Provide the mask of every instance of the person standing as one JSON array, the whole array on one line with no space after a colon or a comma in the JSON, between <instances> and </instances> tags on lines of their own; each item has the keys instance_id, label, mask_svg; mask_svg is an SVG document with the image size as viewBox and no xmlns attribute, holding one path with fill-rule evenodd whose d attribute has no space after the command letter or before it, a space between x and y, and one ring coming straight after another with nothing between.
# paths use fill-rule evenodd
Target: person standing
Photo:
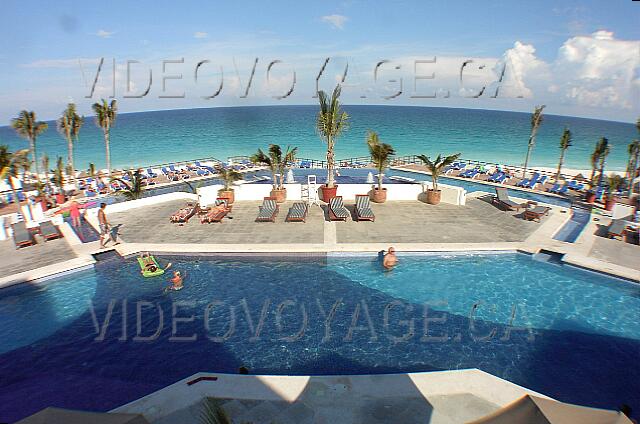
<instances>
[{"instance_id":1,"label":"person standing","mask_svg":"<svg viewBox=\"0 0 640 424\"><path fill-rule=\"evenodd\" d=\"M106 203L101 203L98 213L98 217L100 232L100 244L101 248L106 248L106 244L109 240L110 236L109 231L109 223L105 211L106 207Z\"/></svg>"},{"instance_id":2,"label":"person standing","mask_svg":"<svg viewBox=\"0 0 640 424\"><path fill-rule=\"evenodd\" d=\"M383 262L383 266L386 270L390 270L394 268L397 264L398 260L395 253L395 248L390 246L387 252L384 256Z\"/></svg>"}]
</instances>

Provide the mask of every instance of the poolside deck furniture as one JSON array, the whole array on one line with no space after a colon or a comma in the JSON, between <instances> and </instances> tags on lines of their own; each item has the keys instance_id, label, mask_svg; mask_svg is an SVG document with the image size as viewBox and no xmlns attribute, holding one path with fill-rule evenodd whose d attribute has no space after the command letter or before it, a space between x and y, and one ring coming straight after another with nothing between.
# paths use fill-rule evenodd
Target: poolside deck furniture
<instances>
[{"instance_id":1,"label":"poolside deck furniture","mask_svg":"<svg viewBox=\"0 0 640 424\"><path fill-rule=\"evenodd\" d=\"M527 187L528 188L535 189L537 185L544 185L548 177L545 175L541 177L536 181L532 181Z\"/></svg>"},{"instance_id":2,"label":"poolside deck furniture","mask_svg":"<svg viewBox=\"0 0 640 424\"><path fill-rule=\"evenodd\" d=\"M306 222L306 219L308 211L308 207L307 203L303 202L295 202L289 210L287 216L285 220L287 222Z\"/></svg>"},{"instance_id":3,"label":"poolside deck furniture","mask_svg":"<svg viewBox=\"0 0 640 424\"><path fill-rule=\"evenodd\" d=\"M375 221L375 216L371 208L370 202L369 195L356 195L355 200L355 211L356 217L358 221Z\"/></svg>"},{"instance_id":4,"label":"poolside deck furniture","mask_svg":"<svg viewBox=\"0 0 640 424\"><path fill-rule=\"evenodd\" d=\"M346 207L344 205L342 196L336 196L330 200L329 207L329 217L330 221L346 221L350 214Z\"/></svg>"},{"instance_id":5,"label":"poolside deck furniture","mask_svg":"<svg viewBox=\"0 0 640 424\"><path fill-rule=\"evenodd\" d=\"M279 211L279 207L274 197L266 197L263 200L263 204L259 208L259 213L256 219L256 222L275 222L275 219Z\"/></svg>"},{"instance_id":6,"label":"poolside deck furniture","mask_svg":"<svg viewBox=\"0 0 640 424\"><path fill-rule=\"evenodd\" d=\"M507 189L502 187L495 187L496 196L492 199L492 203L506 210L513 210L517 211L526 207L526 204L520 204L510 200Z\"/></svg>"},{"instance_id":7,"label":"poolside deck furniture","mask_svg":"<svg viewBox=\"0 0 640 424\"><path fill-rule=\"evenodd\" d=\"M530 201L526 203L526 208L523 215L523 219L530 221L535 221L540 222L542 217L549 214L550 208L542 206L538 206L537 202Z\"/></svg>"},{"instance_id":8,"label":"poolside deck furniture","mask_svg":"<svg viewBox=\"0 0 640 424\"><path fill-rule=\"evenodd\" d=\"M35 241L31 232L28 230L24 221L16 223L12 225L13 235L16 248L19 248L34 245Z\"/></svg>"},{"instance_id":9,"label":"poolside deck furniture","mask_svg":"<svg viewBox=\"0 0 640 424\"><path fill-rule=\"evenodd\" d=\"M627 226L625 221L621 219L615 219L611 221L611 222L607 230L607 237L612 239L619 238L624 241L626 232Z\"/></svg>"},{"instance_id":10,"label":"poolside deck furniture","mask_svg":"<svg viewBox=\"0 0 640 424\"><path fill-rule=\"evenodd\" d=\"M63 236L58 227L54 225L51 221L45 221L40 223L39 230L41 235L45 241L56 239L64 237Z\"/></svg>"},{"instance_id":11,"label":"poolside deck furniture","mask_svg":"<svg viewBox=\"0 0 640 424\"><path fill-rule=\"evenodd\" d=\"M198 209L198 205L187 205L176 212L170 216L170 222L175 223L187 223L196 213Z\"/></svg>"},{"instance_id":12,"label":"poolside deck furniture","mask_svg":"<svg viewBox=\"0 0 640 424\"><path fill-rule=\"evenodd\" d=\"M231 212L232 206L228 204L228 200L225 198L217 198L214 206L224 205L224 209L220 210L216 209L211 209L207 208L203 209L204 214L201 218L201 223L210 223L215 222L220 223L224 217L225 217Z\"/></svg>"},{"instance_id":13,"label":"poolside deck furniture","mask_svg":"<svg viewBox=\"0 0 640 424\"><path fill-rule=\"evenodd\" d=\"M525 178L518 183L517 182L516 186L521 187L526 187L531 188L531 185L537 183L540 177L540 175L538 172L534 172L533 176L530 178Z\"/></svg>"}]
</instances>

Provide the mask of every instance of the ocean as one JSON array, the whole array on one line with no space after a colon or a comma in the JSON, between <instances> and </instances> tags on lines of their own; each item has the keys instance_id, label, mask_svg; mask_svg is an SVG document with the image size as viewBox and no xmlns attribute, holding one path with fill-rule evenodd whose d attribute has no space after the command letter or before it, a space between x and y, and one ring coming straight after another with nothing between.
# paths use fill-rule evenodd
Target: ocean
<instances>
[{"instance_id":1,"label":"ocean","mask_svg":"<svg viewBox=\"0 0 640 424\"><path fill-rule=\"evenodd\" d=\"M260 106L173 110L120 114L111 133L112 166L119 168L128 168L213 156L224 161L229 156L253 154L258 148L266 148L270 143L298 146L298 156L302 158L324 159L326 148L314 129L318 107L313 105L300 106ZM519 165L524 163L530 129L530 113L449 108L345 105L344 109L350 116L350 127L336 142L336 159L367 155L366 132L372 130L378 132L382 140L394 147L398 155L419 154L429 155L461 153L463 158ZM613 148L607 160L607 170L625 170L627 158L627 144L639 137L634 124L552 115L545 115L530 162L532 166L557 167L559 152L558 145L564 126L573 132L573 145L566 154L565 168L590 169L589 156L597 140L605 135ZM80 141L75 147L75 164L77 169L86 169L91 161L98 169L105 166L102 130L96 127L92 117L88 117L80 133ZM66 140L55 130L55 122L49 122L49 130L37 139L39 156L46 152L53 164L57 155L66 157ZM0 144L8 144L12 150L29 147L27 141L19 138L11 127L0 127Z\"/></svg>"}]
</instances>

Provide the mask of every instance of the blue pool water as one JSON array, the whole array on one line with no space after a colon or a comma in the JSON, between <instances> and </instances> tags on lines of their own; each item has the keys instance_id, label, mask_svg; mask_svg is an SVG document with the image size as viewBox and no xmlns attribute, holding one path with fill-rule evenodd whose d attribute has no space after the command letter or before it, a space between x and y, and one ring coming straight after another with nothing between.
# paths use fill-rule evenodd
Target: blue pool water
<instances>
[{"instance_id":1,"label":"blue pool water","mask_svg":"<svg viewBox=\"0 0 640 424\"><path fill-rule=\"evenodd\" d=\"M441 255L402 256L399 268L385 273L374 256L159 258L186 273L185 288L180 292L162 293L168 278L142 279L135 260L115 257L97 262L96 268L40 284L24 284L0 291L0 422L13 421L46 406L106 410L137 398L199 371L235 373L243 365L253 373L276 374L336 374L391 373L470 368L475 367L564 401L609 408L625 403L640 409L640 286L574 268L537 262L522 254L489 254ZM183 319L172 328L172 315Z\"/></svg>"}]
</instances>

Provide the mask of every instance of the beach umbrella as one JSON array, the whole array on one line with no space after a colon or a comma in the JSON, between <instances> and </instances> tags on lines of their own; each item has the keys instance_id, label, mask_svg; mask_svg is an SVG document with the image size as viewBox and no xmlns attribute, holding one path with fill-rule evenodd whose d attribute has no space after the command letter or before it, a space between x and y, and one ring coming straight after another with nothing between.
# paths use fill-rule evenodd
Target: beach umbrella
<instances>
[{"instance_id":1,"label":"beach umbrella","mask_svg":"<svg viewBox=\"0 0 640 424\"><path fill-rule=\"evenodd\" d=\"M523 424L632 424L632 421L620 412L586 407L564 403L549 399L528 395L527 395L485 417L472 422L472 424L510 424L514 423Z\"/></svg>"},{"instance_id":2,"label":"beach umbrella","mask_svg":"<svg viewBox=\"0 0 640 424\"><path fill-rule=\"evenodd\" d=\"M574 177L574 180L579 181L586 181L588 180L581 172Z\"/></svg>"},{"instance_id":3,"label":"beach umbrella","mask_svg":"<svg viewBox=\"0 0 640 424\"><path fill-rule=\"evenodd\" d=\"M367 176L366 183L369 184L373 184L374 182L374 180L372 172L369 172Z\"/></svg>"},{"instance_id":4,"label":"beach umbrella","mask_svg":"<svg viewBox=\"0 0 640 424\"><path fill-rule=\"evenodd\" d=\"M17 422L16 424L84 424L88 423L97 424L150 424L141 414L100 413L70 410L50 407L43 410L37 413Z\"/></svg>"},{"instance_id":5,"label":"beach umbrella","mask_svg":"<svg viewBox=\"0 0 640 424\"><path fill-rule=\"evenodd\" d=\"M291 184L295 183L293 171L290 168L287 174L286 181L289 184Z\"/></svg>"}]
</instances>

